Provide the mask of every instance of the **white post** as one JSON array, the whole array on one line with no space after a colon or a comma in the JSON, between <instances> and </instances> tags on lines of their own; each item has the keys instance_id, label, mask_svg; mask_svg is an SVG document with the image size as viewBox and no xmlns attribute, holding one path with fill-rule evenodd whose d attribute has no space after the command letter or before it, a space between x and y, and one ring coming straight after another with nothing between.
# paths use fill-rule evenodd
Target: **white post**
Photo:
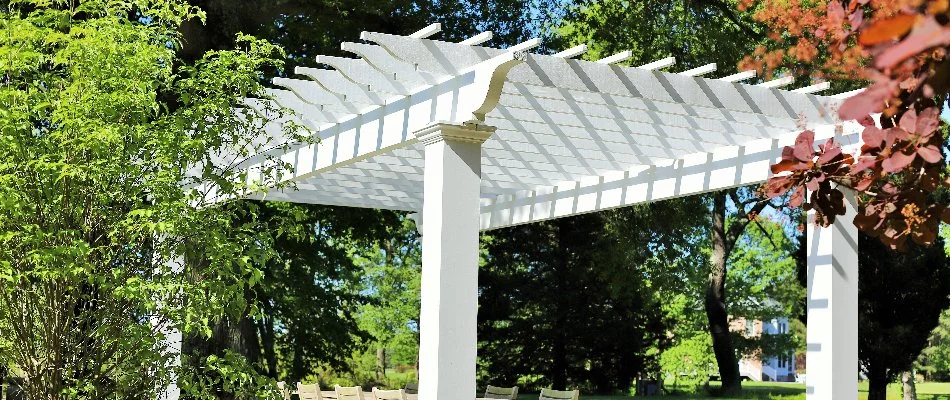
<instances>
[{"instance_id":1,"label":"white post","mask_svg":"<svg viewBox=\"0 0 950 400\"><path fill-rule=\"evenodd\" d=\"M159 326L159 334L164 336L163 343L165 347L164 352L171 357L168 366L173 368L181 366L181 358L183 337L181 331L172 327L164 326ZM163 388L159 388L159 391L157 400L179 400L180 396L180 389L177 385L177 376L173 371L168 378L167 385ZM174 273L180 274L184 269L185 259L182 255L169 261L167 265ZM151 322L153 326L162 324L157 318L152 318ZM160 268L156 268L156 273L162 273Z\"/></svg>"},{"instance_id":2,"label":"white post","mask_svg":"<svg viewBox=\"0 0 950 400\"><path fill-rule=\"evenodd\" d=\"M809 213L808 235L807 286L807 355L806 396L808 400L830 399L839 400L858 399L858 231L853 222L856 211L856 201L853 192L841 188L845 193L846 214L837 218L830 228L818 228L813 222L813 212Z\"/></svg>"},{"instance_id":3,"label":"white post","mask_svg":"<svg viewBox=\"0 0 950 400\"><path fill-rule=\"evenodd\" d=\"M164 332L166 337L165 342L167 347L167 351L172 355L171 365L174 367L180 366L181 361L182 341L182 333L176 329L169 329ZM170 379L168 385L160 395L159 400L179 400L180 396L180 389L177 385L177 375L173 373L169 378Z\"/></svg>"},{"instance_id":4,"label":"white post","mask_svg":"<svg viewBox=\"0 0 950 400\"><path fill-rule=\"evenodd\" d=\"M478 251L481 153L481 144L490 137L495 129L487 126L459 125L437 122L415 133L425 147L423 226L422 274L420 330L419 400L460 400L471 399L475 397Z\"/></svg>"}]
</instances>

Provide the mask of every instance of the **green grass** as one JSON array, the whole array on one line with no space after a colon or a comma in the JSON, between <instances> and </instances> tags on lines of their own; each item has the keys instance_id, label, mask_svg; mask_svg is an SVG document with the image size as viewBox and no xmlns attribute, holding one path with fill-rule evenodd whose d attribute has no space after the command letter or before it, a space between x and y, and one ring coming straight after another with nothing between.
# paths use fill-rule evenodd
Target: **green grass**
<instances>
[{"instance_id":1,"label":"green grass","mask_svg":"<svg viewBox=\"0 0 950 400\"><path fill-rule=\"evenodd\" d=\"M793 383L759 382L744 382L743 387L743 393L738 397L725 399L712 397L702 391L695 394L668 395L649 398L656 399L662 399L667 398L671 399L722 400L746 400L750 399L773 400L805 400L805 384ZM950 400L950 383L925 382L917 385L918 400ZM634 397L627 395L586 395L582 393L581 400L615 400L630 399ZM895 383L888 387L887 400L902 400L901 386ZM865 400L867 396L867 382L859 383L859 400ZM538 398L538 393L520 393L519 398L528 400ZM714 388L719 384L713 381L710 386Z\"/></svg>"}]
</instances>

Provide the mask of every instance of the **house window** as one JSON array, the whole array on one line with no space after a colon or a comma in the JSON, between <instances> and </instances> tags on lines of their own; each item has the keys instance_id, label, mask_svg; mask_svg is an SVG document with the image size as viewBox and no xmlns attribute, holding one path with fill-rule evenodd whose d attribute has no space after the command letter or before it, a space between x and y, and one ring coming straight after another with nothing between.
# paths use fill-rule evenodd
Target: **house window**
<instances>
[{"instance_id":1,"label":"house window","mask_svg":"<svg viewBox=\"0 0 950 400\"><path fill-rule=\"evenodd\" d=\"M755 334L754 327L754 321L752 320L746 320L746 336L752 336Z\"/></svg>"},{"instance_id":2,"label":"house window","mask_svg":"<svg viewBox=\"0 0 950 400\"><path fill-rule=\"evenodd\" d=\"M780 323L779 326L779 333L781 334L785 334L786 332L786 324L784 323Z\"/></svg>"},{"instance_id":3,"label":"house window","mask_svg":"<svg viewBox=\"0 0 950 400\"><path fill-rule=\"evenodd\" d=\"M793 357L789 354L790 355L784 355L778 358L778 368L790 368L791 364L791 357Z\"/></svg>"}]
</instances>

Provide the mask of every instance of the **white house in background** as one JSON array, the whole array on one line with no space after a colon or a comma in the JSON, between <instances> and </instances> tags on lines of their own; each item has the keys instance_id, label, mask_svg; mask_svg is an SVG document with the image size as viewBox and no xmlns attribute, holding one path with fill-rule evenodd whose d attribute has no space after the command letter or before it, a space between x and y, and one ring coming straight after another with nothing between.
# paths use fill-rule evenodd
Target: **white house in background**
<instances>
[{"instance_id":1,"label":"white house in background","mask_svg":"<svg viewBox=\"0 0 950 400\"><path fill-rule=\"evenodd\" d=\"M783 356L774 356L763 359L759 356L745 357L739 361L740 376L755 381L795 382L796 364L794 354L790 354ZM772 334L785 334L789 332L789 320L785 317L772 319L770 321L750 320L738 318L732 320L730 329L735 332L740 332L746 337L753 337Z\"/></svg>"}]
</instances>

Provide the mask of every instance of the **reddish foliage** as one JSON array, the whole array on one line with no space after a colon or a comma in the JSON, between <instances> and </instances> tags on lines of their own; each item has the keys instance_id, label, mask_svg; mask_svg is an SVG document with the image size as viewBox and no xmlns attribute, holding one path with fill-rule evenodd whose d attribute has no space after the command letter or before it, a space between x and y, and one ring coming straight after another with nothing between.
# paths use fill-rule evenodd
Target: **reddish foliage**
<instances>
[{"instance_id":1,"label":"reddish foliage","mask_svg":"<svg viewBox=\"0 0 950 400\"><path fill-rule=\"evenodd\" d=\"M784 149L781 161L772 166L773 175L763 188L766 196L775 197L791 192L789 204L815 210L817 223L827 226L844 213L843 195L837 187L846 187L858 191L858 215L853 221L861 230L878 237L893 248L903 248L908 238L920 244L930 244L935 240L941 219L950 222L950 210L934 201L933 193L940 188L950 186L942 151L945 138L940 127L940 106L933 99L950 92L950 62L945 57L950 38L950 0L863 0L816 2L801 0L742 0L740 9L756 6L755 18L773 28L773 48L759 47L741 66L764 69L767 77L777 68L797 73L807 71L818 76L847 79L869 79L873 82L867 90L845 101L839 109L839 117L846 120L860 120L864 128L862 135L864 143L857 158L842 153L841 146L830 140L817 148L814 144L814 132L803 131L794 145ZM878 126L869 115L882 112Z\"/></svg>"}]
</instances>

